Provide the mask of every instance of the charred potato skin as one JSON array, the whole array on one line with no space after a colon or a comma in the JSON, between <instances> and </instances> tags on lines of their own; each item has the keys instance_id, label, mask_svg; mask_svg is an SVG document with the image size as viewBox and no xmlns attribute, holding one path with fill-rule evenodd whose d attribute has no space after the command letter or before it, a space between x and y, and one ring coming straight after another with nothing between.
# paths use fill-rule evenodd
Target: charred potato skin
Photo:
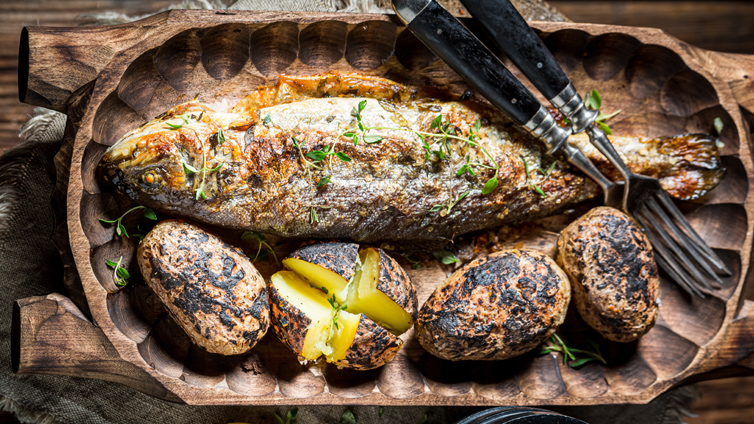
<instances>
[{"instance_id":1,"label":"charred potato skin","mask_svg":"<svg viewBox=\"0 0 754 424\"><path fill-rule=\"evenodd\" d=\"M312 323L311 319L305 315L302 311L287 301L277 290L274 285L270 284L269 289L269 299L270 305L271 325L275 334L279 340L293 350L298 356L300 363L305 360L301 354L303 351L305 339L309 327Z\"/></svg>"},{"instance_id":2,"label":"charred potato skin","mask_svg":"<svg viewBox=\"0 0 754 424\"><path fill-rule=\"evenodd\" d=\"M212 353L227 355L241 354L252 348L265 334L269 325L269 307L266 285L263 278L241 251L199 227L182 220L161 221L143 240L137 251L137 260L145 281L152 289L174 319L197 345Z\"/></svg>"},{"instance_id":3,"label":"charred potato skin","mask_svg":"<svg viewBox=\"0 0 754 424\"><path fill-rule=\"evenodd\" d=\"M630 342L639 338L653 327L658 314L659 280L657 267L651 245L644 233L623 213L613 208L601 207L592 210L571 224L562 232L558 242L558 260L571 281L575 307L585 322L607 339L617 342Z\"/></svg>"},{"instance_id":4,"label":"charred potato skin","mask_svg":"<svg viewBox=\"0 0 754 424\"><path fill-rule=\"evenodd\" d=\"M335 366L361 371L374 369L383 366L392 360L401 348L403 344L402 340L379 325L362 313L354 341L343 359L335 362Z\"/></svg>"},{"instance_id":5,"label":"charred potato skin","mask_svg":"<svg viewBox=\"0 0 754 424\"><path fill-rule=\"evenodd\" d=\"M438 287L423 306L416 323L416 335L421 345L430 353L440 358L450 360L502 360L522 354L534 348L551 336L564 320L570 298L570 285L567 277L551 258L539 252L527 250L510 250L491 254L487 257L473 261L457 271Z\"/></svg>"},{"instance_id":6,"label":"charred potato skin","mask_svg":"<svg viewBox=\"0 0 754 424\"><path fill-rule=\"evenodd\" d=\"M358 257L359 245L354 243L332 242L325 242L321 243L316 243L304 246L293 252L289 257L299 259L317 265L334 272L348 281L353 277Z\"/></svg>"},{"instance_id":7,"label":"charred potato skin","mask_svg":"<svg viewBox=\"0 0 754 424\"><path fill-rule=\"evenodd\" d=\"M418 317L418 299L415 287L404 270L393 258L389 256L381 249L374 249L378 251L380 258L380 271L379 280L377 284L377 289L385 294L403 308L407 312L411 315L413 322L416 322Z\"/></svg>"}]
</instances>

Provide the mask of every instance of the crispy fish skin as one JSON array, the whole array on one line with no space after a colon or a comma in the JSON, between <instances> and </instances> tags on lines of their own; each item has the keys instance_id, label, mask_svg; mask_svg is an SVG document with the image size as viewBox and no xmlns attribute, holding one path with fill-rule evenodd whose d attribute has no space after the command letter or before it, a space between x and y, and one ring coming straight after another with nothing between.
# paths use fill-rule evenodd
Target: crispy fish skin
<instances>
[{"instance_id":1,"label":"crispy fish skin","mask_svg":"<svg viewBox=\"0 0 754 424\"><path fill-rule=\"evenodd\" d=\"M544 154L546 148L489 106L471 101L445 101L425 97L420 90L380 78L335 73L307 77L281 76L276 86L262 87L244 99L228 113L215 112L208 106L196 101L179 105L124 137L106 153L98 169L100 177L136 201L166 213L224 227L244 229L290 237L350 238L359 241L394 240L434 241L473 231L539 218L599 194L599 187L580 173L559 162L545 175L554 159ZM481 195L482 186L495 175L492 162L480 149L458 140L449 140L453 152L445 162L430 154L413 132L385 128L407 128L428 133L438 133L431 123L440 113L455 133L466 139L477 120L483 123L476 142L487 150L497 165L498 188L489 195ZM342 133L359 132L357 119L352 112L363 100L367 103L361 114L365 126L383 128L367 133L384 137L378 144L356 144ZM306 154L327 149L347 155L348 161L331 156L317 163ZM456 175L469 159L475 174ZM436 151L438 138L425 139ZM331 183L318 187L317 183L329 176Z\"/></svg>"}]
</instances>

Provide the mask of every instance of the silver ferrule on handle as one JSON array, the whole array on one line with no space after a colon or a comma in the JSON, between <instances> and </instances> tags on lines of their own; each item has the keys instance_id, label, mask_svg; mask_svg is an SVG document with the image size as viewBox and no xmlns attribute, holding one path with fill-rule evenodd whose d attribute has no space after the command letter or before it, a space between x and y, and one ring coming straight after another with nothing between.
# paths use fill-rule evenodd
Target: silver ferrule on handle
<instances>
[{"instance_id":1,"label":"silver ferrule on handle","mask_svg":"<svg viewBox=\"0 0 754 424\"><path fill-rule=\"evenodd\" d=\"M544 106L541 106L538 112L523 126L533 134L544 141L549 149L548 153L553 154L566 144L566 140L572 133L571 129L558 126L554 118Z\"/></svg>"},{"instance_id":2,"label":"silver ferrule on handle","mask_svg":"<svg viewBox=\"0 0 754 424\"><path fill-rule=\"evenodd\" d=\"M570 120L573 133L578 133L584 130L595 121L600 112L586 108L582 99L570 82L558 95L549 100L565 117Z\"/></svg>"},{"instance_id":3,"label":"silver ferrule on handle","mask_svg":"<svg viewBox=\"0 0 754 424\"><path fill-rule=\"evenodd\" d=\"M430 4L432 0L393 0L392 3L394 9L397 15L403 22L407 26Z\"/></svg>"}]
</instances>

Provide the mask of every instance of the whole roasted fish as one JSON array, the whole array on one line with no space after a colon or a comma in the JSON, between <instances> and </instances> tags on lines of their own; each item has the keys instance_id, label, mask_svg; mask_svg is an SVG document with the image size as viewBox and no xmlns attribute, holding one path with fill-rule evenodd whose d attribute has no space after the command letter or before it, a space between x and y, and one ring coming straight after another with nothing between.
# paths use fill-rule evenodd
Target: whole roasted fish
<instances>
[{"instance_id":1,"label":"whole roasted fish","mask_svg":"<svg viewBox=\"0 0 754 424\"><path fill-rule=\"evenodd\" d=\"M280 76L277 85L261 87L226 112L216 111L197 100L179 105L128 134L107 151L98 168L99 176L135 201L165 213L223 227L244 229L290 237L349 238L362 241L447 239L468 232L542 217L601 193L597 185L577 171L545 154L545 147L490 106L472 101L454 100L446 94L424 91L377 77L334 73L305 77ZM719 182L722 172L714 141L701 136L692 135L663 140L643 140L636 138L613 138L613 142L635 172L659 177L673 196L689 198L699 196ZM572 139L586 150L588 141L576 137ZM587 149L596 160L600 153Z\"/></svg>"}]
</instances>

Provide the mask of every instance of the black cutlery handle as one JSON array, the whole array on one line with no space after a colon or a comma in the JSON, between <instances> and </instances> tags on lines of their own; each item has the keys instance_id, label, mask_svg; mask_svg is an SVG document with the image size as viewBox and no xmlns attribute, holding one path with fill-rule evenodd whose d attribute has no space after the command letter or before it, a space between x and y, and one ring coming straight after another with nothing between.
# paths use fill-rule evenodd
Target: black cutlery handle
<instances>
[{"instance_id":1,"label":"black cutlery handle","mask_svg":"<svg viewBox=\"0 0 754 424\"><path fill-rule=\"evenodd\" d=\"M412 32L431 50L462 77L476 90L519 125L523 125L546 142L552 151L556 151L570 134L570 130L557 126L548 111L520 81L516 79L495 55L486 47L462 24L437 2L433 0L393 0L393 6Z\"/></svg>"},{"instance_id":2,"label":"black cutlery handle","mask_svg":"<svg viewBox=\"0 0 754 424\"><path fill-rule=\"evenodd\" d=\"M509 0L460 0L463 4L474 17L490 35L505 53L548 100L553 99L569 85L570 81L550 52L534 31L518 12Z\"/></svg>"},{"instance_id":3,"label":"black cutlery handle","mask_svg":"<svg viewBox=\"0 0 754 424\"><path fill-rule=\"evenodd\" d=\"M541 40L515 8L509 0L460 0L463 4L511 60L542 94L572 122L574 132L581 132L596 119L598 113L584 107L583 102L563 70Z\"/></svg>"}]
</instances>

